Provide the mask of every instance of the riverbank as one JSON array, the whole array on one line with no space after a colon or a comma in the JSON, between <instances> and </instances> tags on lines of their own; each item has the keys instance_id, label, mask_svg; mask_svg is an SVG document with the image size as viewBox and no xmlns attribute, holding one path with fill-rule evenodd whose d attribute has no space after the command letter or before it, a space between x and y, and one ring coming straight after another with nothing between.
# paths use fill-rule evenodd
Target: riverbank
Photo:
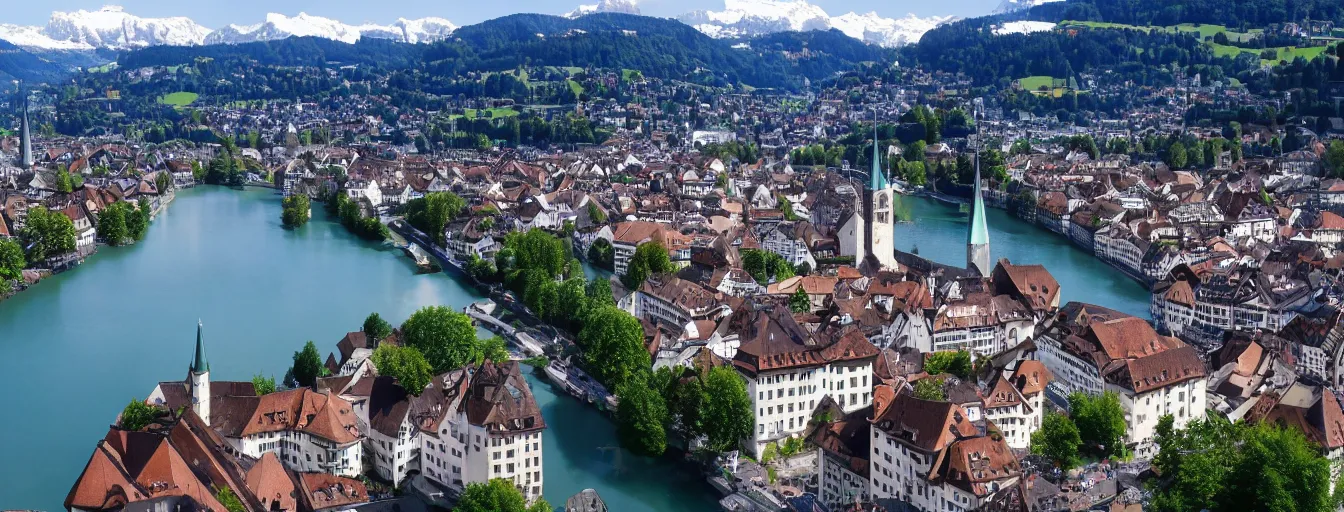
<instances>
[{"instance_id":1,"label":"riverbank","mask_svg":"<svg viewBox=\"0 0 1344 512\"><path fill-rule=\"evenodd\" d=\"M160 381L179 380L193 346L196 319L203 320L214 380L249 380L254 374L282 377L294 352L308 339L328 349L373 310L395 324L425 305L465 306L486 296L451 276L417 273L413 263L388 244L363 241L349 234L322 209L314 207L313 222L297 230L284 230L278 214L280 197L269 190L205 186L179 191L177 199L151 226L145 240L133 246L108 248L87 262L85 271L60 274L0 305L0 369L14 385L0 397L0 406L17 421L0 422L0 500L5 509L60 510L65 496L112 420L131 398L143 398ZM707 511L717 507L713 491L696 475L685 475L671 458L647 459L633 456L617 446L614 425L600 413L552 389L528 373L548 427L543 433L546 499L555 505L586 488L598 489L611 510L642 512ZM128 325L130 318L153 319Z\"/></svg>"}]
</instances>

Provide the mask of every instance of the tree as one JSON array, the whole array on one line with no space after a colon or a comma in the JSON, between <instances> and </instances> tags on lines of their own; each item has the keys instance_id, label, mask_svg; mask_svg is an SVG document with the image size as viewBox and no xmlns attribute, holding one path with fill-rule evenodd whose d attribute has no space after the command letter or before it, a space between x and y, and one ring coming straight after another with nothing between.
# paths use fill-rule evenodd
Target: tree
<instances>
[{"instance_id":1,"label":"tree","mask_svg":"<svg viewBox=\"0 0 1344 512\"><path fill-rule=\"evenodd\" d=\"M793 294L789 298L789 307L792 312L797 313L807 313L811 311L812 307L812 303L810 298L805 289L800 284Z\"/></svg>"},{"instance_id":2,"label":"tree","mask_svg":"<svg viewBox=\"0 0 1344 512\"><path fill-rule=\"evenodd\" d=\"M1187 164L1188 158L1186 148L1183 143L1177 142L1169 146L1167 153L1167 164L1176 169L1184 168Z\"/></svg>"},{"instance_id":3,"label":"tree","mask_svg":"<svg viewBox=\"0 0 1344 512\"><path fill-rule=\"evenodd\" d=\"M259 373L253 376L252 381L256 395L261 396L276 392L277 388L275 380L273 377L266 377Z\"/></svg>"},{"instance_id":4,"label":"tree","mask_svg":"<svg viewBox=\"0 0 1344 512\"><path fill-rule=\"evenodd\" d=\"M947 373L963 379L969 379L973 372L972 360L969 352L965 350L961 350L954 352L947 351L941 352L936 352L929 356L924 366L924 371L930 375L937 375Z\"/></svg>"},{"instance_id":5,"label":"tree","mask_svg":"<svg viewBox=\"0 0 1344 512\"><path fill-rule=\"evenodd\" d=\"M1325 154L1324 160L1328 171L1333 175L1337 177L1344 177L1344 141L1335 140L1331 142Z\"/></svg>"},{"instance_id":6,"label":"tree","mask_svg":"<svg viewBox=\"0 0 1344 512\"><path fill-rule=\"evenodd\" d=\"M22 277L22 271L26 265L22 247L14 239L4 238L0 240L0 283L17 280Z\"/></svg>"},{"instance_id":7,"label":"tree","mask_svg":"<svg viewBox=\"0 0 1344 512\"><path fill-rule=\"evenodd\" d=\"M641 284L651 275L671 272L673 268L666 248L660 242L648 242L638 246L627 267L627 272L622 278L626 287L632 290L638 289Z\"/></svg>"},{"instance_id":8,"label":"tree","mask_svg":"<svg viewBox=\"0 0 1344 512\"><path fill-rule=\"evenodd\" d=\"M229 512L246 512L246 508L240 499L230 487L222 487L216 492L215 497L224 508Z\"/></svg>"},{"instance_id":9,"label":"tree","mask_svg":"<svg viewBox=\"0 0 1344 512\"><path fill-rule=\"evenodd\" d=\"M1080 461L1078 455L1080 447L1082 443L1078 428L1067 416L1057 413L1050 413L1045 416L1041 429L1033 433L1031 437L1031 452L1051 459L1061 469L1068 470L1078 465Z\"/></svg>"},{"instance_id":10,"label":"tree","mask_svg":"<svg viewBox=\"0 0 1344 512\"><path fill-rule=\"evenodd\" d=\"M931 377L920 379L914 384L913 396L918 399L932 401L946 401L945 393L943 387L944 383L942 378L931 376Z\"/></svg>"},{"instance_id":11,"label":"tree","mask_svg":"<svg viewBox=\"0 0 1344 512\"><path fill-rule=\"evenodd\" d=\"M758 283L763 285L784 280L794 276L794 268L779 254L769 251L757 249L741 249L743 270L750 274Z\"/></svg>"},{"instance_id":12,"label":"tree","mask_svg":"<svg viewBox=\"0 0 1344 512\"><path fill-rule=\"evenodd\" d=\"M466 486L459 501L453 510L457 512L551 512L551 507L544 499L540 498L529 507L524 497L511 481L497 478L491 480L487 483L471 483Z\"/></svg>"},{"instance_id":13,"label":"tree","mask_svg":"<svg viewBox=\"0 0 1344 512\"><path fill-rule=\"evenodd\" d=\"M292 229L300 227L306 224L309 219L310 205L310 201L307 195L303 194L295 194L282 199L282 212L281 219L284 227Z\"/></svg>"},{"instance_id":14,"label":"tree","mask_svg":"<svg viewBox=\"0 0 1344 512\"><path fill-rule=\"evenodd\" d=\"M121 245L131 238L127 222L129 206L125 201L109 205L101 212L98 218L97 232L109 245L116 246Z\"/></svg>"},{"instance_id":15,"label":"tree","mask_svg":"<svg viewBox=\"0 0 1344 512\"><path fill-rule=\"evenodd\" d=\"M464 199L450 192L436 192L428 194L424 197L411 200L406 206L406 221L414 227L432 238L436 243L441 244L445 243L445 229L446 223L456 217L467 207Z\"/></svg>"},{"instance_id":16,"label":"tree","mask_svg":"<svg viewBox=\"0 0 1344 512\"><path fill-rule=\"evenodd\" d=\"M1151 509L1164 512L1192 512L1202 510L1228 511L1237 510L1286 510L1326 512L1334 509L1334 500L1329 491L1331 462L1320 454L1318 446L1304 437L1299 429L1266 423L1252 425L1242 422L1233 424L1219 417L1191 421L1184 430L1175 430L1172 416L1166 415L1159 420L1155 439L1160 450L1152 465L1163 475L1161 487L1154 493Z\"/></svg>"},{"instance_id":17,"label":"tree","mask_svg":"<svg viewBox=\"0 0 1344 512\"><path fill-rule=\"evenodd\" d=\"M478 341L478 348L476 351L476 358L474 362L479 365L485 361L500 362L507 361L511 358L507 348L507 343L502 337L496 336Z\"/></svg>"},{"instance_id":18,"label":"tree","mask_svg":"<svg viewBox=\"0 0 1344 512\"><path fill-rule=\"evenodd\" d=\"M617 434L622 446L636 455L655 457L661 455L666 450L666 433L664 427L667 417L667 410L663 397L649 386L644 376L647 370L635 378L628 380L616 388L619 401L616 413Z\"/></svg>"},{"instance_id":19,"label":"tree","mask_svg":"<svg viewBox=\"0 0 1344 512\"><path fill-rule=\"evenodd\" d=\"M386 375L395 378L406 391L412 395L419 396L434 377L429 363L420 351L412 347L402 347L390 344L380 344L373 352L371 360L380 375Z\"/></svg>"},{"instance_id":20,"label":"tree","mask_svg":"<svg viewBox=\"0 0 1344 512\"><path fill-rule=\"evenodd\" d=\"M644 345L644 333L640 322L628 313L614 306L606 306L595 310L587 317L576 341L582 350L587 369L610 389L618 388L650 369L651 365L650 357Z\"/></svg>"},{"instance_id":21,"label":"tree","mask_svg":"<svg viewBox=\"0 0 1344 512\"><path fill-rule=\"evenodd\" d=\"M458 369L476 360L477 341L475 329L468 316L443 306L427 306L414 313L402 324L402 340L404 346L416 348L425 356L436 374Z\"/></svg>"},{"instance_id":22,"label":"tree","mask_svg":"<svg viewBox=\"0 0 1344 512\"><path fill-rule=\"evenodd\" d=\"M1100 456L1118 455L1123 453L1123 441L1126 430L1124 412L1116 392L1107 392L1099 397L1076 391L1068 396L1070 416L1078 428L1085 447Z\"/></svg>"},{"instance_id":23,"label":"tree","mask_svg":"<svg viewBox=\"0 0 1344 512\"><path fill-rule=\"evenodd\" d=\"M131 239L137 241L142 240L147 233L150 220L150 206L146 198L141 197L133 207L128 207L126 213L126 220L127 232Z\"/></svg>"},{"instance_id":24,"label":"tree","mask_svg":"<svg viewBox=\"0 0 1344 512\"><path fill-rule=\"evenodd\" d=\"M598 278L594 278L587 283L585 290L585 295L587 299L587 307L589 312L604 307L616 305L611 287L611 283L608 279Z\"/></svg>"},{"instance_id":25,"label":"tree","mask_svg":"<svg viewBox=\"0 0 1344 512\"><path fill-rule=\"evenodd\" d=\"M294 353L291 371L295 383L300 386L314 386L317 378L322 376L325 369L319 352L313 341L308 340L302 350Z\"/></svg>"},{"instance_id":26,"label":"tree","mask_svg":"<svg viewBox=\"0 0 1344 512\"><path fill-rule=\"evenodd\" d=\"M741 440L751 438L754 420L751 400L743 380L736 371L728 367L717 367L710 370L704 381L704 405L699 415L710 449L717 452L725 452L735 449Z\"/></svg>"},{"instance_id":27,"label":"tree","mask_svg":"<svg viewBox=\"0 0 1344 512\"><path fill-rule=\"evenodd\" d=\"M29 247L26 260L34 263L75 250L76 246L76 232L72 221L63 214L40 205L28 209L26 224L19 232L20 244Z\"/></svg>"},{"instance_id":28,"label":"tree","mask_svg":"<svg viewBox=\"0 0 1344 512\"><path fill-rule=\"evenodd\" d=\"M134 431L138 431L155 422L162 411L145 403L144 401L137 398L131 400L123 410L120 417L119 425L123 430Z\"/></svg>"},{"instance_id":29,"label":"tree","mask_svg":"<svg viewBox=\"0 0 1344 512\"><path fill-rule=\"evenodd\" d=\"M376 311L368 315L364 321L362 327L362 332L371 340L375 343L385 339L392 333L392 328L390 324L383 319Z\"/></svg>"}]
</instances>

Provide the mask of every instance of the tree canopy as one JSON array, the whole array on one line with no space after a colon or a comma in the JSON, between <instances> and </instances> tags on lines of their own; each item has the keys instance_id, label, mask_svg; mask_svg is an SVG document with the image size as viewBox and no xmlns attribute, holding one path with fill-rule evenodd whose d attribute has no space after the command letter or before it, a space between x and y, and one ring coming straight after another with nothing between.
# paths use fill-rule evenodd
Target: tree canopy
<instances>
[{"instance_id":1,"label":"tree canopy","mask_svg":"<svg viewBox=\"0 0 1344 512\"><path fill-rule=\"evenodd\" d=\"M457 217L467 206L466 201L452 192L435 192L412 200L406 204L406 219L409 224L429 236L439 244L445 243L445 227L449 221Z\"/></svg>"},{"instance_id":2,"label":"tree canopy","mask_svg":"<svg viewBox=\"0 0 1344 512\"><path fill-rule=\"evenodd\" d=\"M387 338L392 333L392 326L386 321L376 312L372 312L367 316L362 325L362 330L368 338L374 342L378 342Z\"/></svg>"},{"instance_id":3,"label":"tree canopy","mask_svg":"<svg viewBox=\"0 0 1344 512\"><path fill-rule=\"evenodd\" d=\"M307 223L309 219L310 207L310 201L306 194L295 194L282 199L282 210L281 217L284 227L293 229L301 227Z\"/></svg>"},{"instance_id":4,"label":"tree canopy","mask_svg":"<svg viewBox=\"0 0 1344 512\"><path fill-rule=\"evenodd\" d=\"M444 306L427 306L413 313L402 325L402 345L415 348L422 353L436 374L460 368L475 361L478 348L475 328L468 316Z\"/></svg>"},{"instance_id":5,"label":"tree canopy","mask_svg":"<svg viewBox=\"0 0 1344 512\"><path fill-rule=\"evenodd\" d=\"M139 431L152 423L157 419L161 412L160 410L152 406L146 404L143 400L137 399L132 399L122 411L119 425L122 429L132 431Z\"/></svg>"},{"instance_id":6,"label":"tree canopy","mask_svg":"<svg viewBox=\"0 0 1344 512\"><path fill-rule=\"evenodd\" d=\"M76 232L72 221L62 213L41 206L28 209L26 224L18 233L18 238L23 245L29 247L27 261L37 262L75 250L76 246Z\"/></svg>"},{"instance_id":7,"label":"tree canopy","mask_svg":"<svg viewBox=\"0 0 1344 512\"><path fill-rule=\"evenodd\" d=\"M1068 396L1070 417L1077 426L1085 449L1099 456L1120 455L1124 453L1123 441L1126 431L1125 413L1115 392L1107 392L1100 396L1096 396L1076 391Z\"/></svg>"},{"instance_id":8,"label":"tree canopy","mask_svg":"<svg viewBox=\"0 0 1344 512\"><path fill-rule=\"evenodd\" d=\"M295 352L293 357L292 376L296 384L302 386L314 386L317 378L323 376L326 371L320 354L313 341L308 340L301 351Z\"/></svg>"},{"instance_id":9,"label":"tree canopy","mask_svg":"<svg viewBox=\"0 0 1344 512\"><path fill-rule=\"evenodd\" d=\"M17 280L22 277L22 271L25 267L26 263L22 248L17 241L8 238L0 239L0 283Z\"/></svg>"},{"instance_id":10,"label":"tree canopy","mask_svg":"<svg viewBox=\"0 0 1344 512\"><path fill-rule=\"evenodd\" d=\"M491 480L487 483L471 483L466 486L459 501L453 510L457 512L553 512L550 506L543 498L539 498L529 507L524 497L511 481L496 478Z\"/></svg>"},{"instance_id":11,"label":"tree canopy","mask_svg":"<svg viewBox=\"0 0 1344 512\"><path fill-rule=\"evenodd\" d=\"M1076 466L1080 463L1079 452L1082 442L1078 428L1070 418L1060 413L1050 413L1045 416L1041 429L1033 433L1031 437L1031 453L1048 457L1061 468L1067 470Z\"/></svg>"},{"instance_id":12,"label":"tree canopy","mask_svg":"<svg viewBox=\"0 0 1344 512\"><path fill-rule=\"evenodd\" d=\"M373 352L371 360L380 375L386 375L395 378L406 391L412 395L419 396L430 382L433 377L432 369L422 353L414 347L404 347L388 344L380 344Z\"/></svg>"},{"instance_id":13,"label":"tree canopy","mask_svg":"<svg viewBox=\"0 0 1344 512\"><path fill-rule=\"evenodd\" d=\"M615 389L620 400L616 414L617 434L622 446L639 456L659 456L665 451L667 442L665 427L668 415L666 404L662 396L651 388L645 380L646 371L634 378L626 381Z\"/></svg>"},{"instance_id":14,"label":"tree canopy","mask_svg":"<svg viewBox=\"0 0 1344 512\"><path fill-rule=\"evenodd\" d=\"M638 289L649 276L672 271L673 269L667 249L660 243L656 242L648 242L639 245L627 265L627 271L622 277L622 281L625 286L632 290Z\"/></svg>"},{"instance_id":15,"label":"tree canopy","mask_svg":"<svg viewBox=\"0 0 1344 512\"><path fill-rule=\"evenodd\" d=\"M644 348L644 332L639 320L625 311L613 306L607 306L591 311L578 335L577 343L582 350L588 371L610 389L616 389L652 368L648 351Z\"/></svg>"},{"instance_id":16,"label":"tree canopy","mask_svg":"<svg viewBox=\"0 0 1344 512\"><path fill-rule=\"evenodd\" d=\"M969 379L973 372L973 363L969 352L965 350L954 351L934 352L925 362L924 371L932 376L945 373L954 375L962 379Z\"/></svg>"}]
</instances>

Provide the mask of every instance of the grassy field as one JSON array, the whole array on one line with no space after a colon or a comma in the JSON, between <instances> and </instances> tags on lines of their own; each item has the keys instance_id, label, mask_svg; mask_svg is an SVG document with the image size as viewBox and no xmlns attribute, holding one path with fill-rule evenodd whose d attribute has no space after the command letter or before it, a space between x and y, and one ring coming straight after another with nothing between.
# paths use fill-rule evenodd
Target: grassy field
<instances>
[{"instance_id":1,"label":"grassy field","mask_svg":"<svg viewBox=\"0 0 1344 512\"><path fill-rule=\"evenodd\" d=\"M575 95L580 95L584 93L584 88L581 84L576 81L572 80L566 80L566 82Z\"/></svg>"},{"instance_id":2,"label":"grassy field","mask_svg":"<svg viewBox=\"0 0 1344 512\"><path fill-rule=\"evenodd\" d=\"M1160 30L1168 32L1183 32L1194 33L1203 41L1219 33L1224 33L1231 42L1244 42L1252 39L1263 33L1263 29L1252 29L1246 32L1237 32L1220 25L1204 24L1200 25L1190 24L1157 27L1151 26L1138 26L1114 23L1066 20L1060 23L1059 27L1084 27L1100 29L1130 29L1147 31ZM1273 65L1281 61L1291 61L1299 57L1310 61L1323 54L1326 46L1313 46L1311 47L1283 47L1269 48L1278 51L1277 59L1262 59L1262 65ZM1259 56L1262 50L1253 49L1215 43L1211 41L1206 41L1217 57L1234 57L1244 52Z\"/></svg>"},{"instance_id":3,"label":"grassy field","mask_svg":"<svg viewBox=\"0 0 1344 512\"><path fill-rule=\"evenodd\" d=\"M1277 51L1277 59L1261 59L1262 65L1274 65L1281 61L1292 61L1299 57L1309 61L1321 56L1327 48L1319 45L1319 47L1285 47L1269 48ZM1209 43L1217 57L1234 57L1243 53L1259 56L1263 50L1252 49Z\"/></svg>"},{"instance_id":4,"label":"grassy field","mask_svg":"<svg viewBox=\"0 0 1344 512\"><path fill-rule=\"evenodd\" d=\"M184 107L190 105L196 101L199 97L198 93L186 92L175 92L158 98L158 103L169 105L176 107Z\"/></svg>"},{"instance_id":5,"label":"grassy field","mask_svg":"<svg viewBox=\"0 0 1344 512\"><path fill-rule=\"evenodd\" d=\"M473 119L477 118L478 114L483 117L488 119L492 119L510 117L517 117L520 113L512 108L500 107L495 107L483 110L471 109L464 109L464 115L459 115L455 114L448 117L451 119L464 118Z\"/></svg>"}]
</instances>

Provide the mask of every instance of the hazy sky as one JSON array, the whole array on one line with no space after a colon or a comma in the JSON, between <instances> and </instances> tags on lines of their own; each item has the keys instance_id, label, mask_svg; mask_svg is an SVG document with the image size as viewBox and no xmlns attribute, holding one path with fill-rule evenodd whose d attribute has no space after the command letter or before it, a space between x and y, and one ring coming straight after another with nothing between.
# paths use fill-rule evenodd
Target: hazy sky
<instances>
[{"instance_id":1,"label":"hazy sky","mask_svg":"<svg viewBox=\"0 0 1344 512\"><path fill-rule=\"evenodd\" d=\"M261 22L267 12L295 15L301 12L335 18L347 23L373 22L390 23L399 17L412 18L435 16L445 18L459 25L466 25L509 14L523 12L561 14L571 11L580 3L597 3L597 0L497 0L493 1L463 0L244 0L210 1L154 0L122 0L118 2L129 13L146 17L186 16L209 28L218 28L231 23L246 24ZM833 16L852 11L864 12L875 11L886 17L900 17L912 12L921 16L944 15L973 16L987 14L999 4L1001 0L945 0L934 2L919 0L810 0ZM110 2L95 0L61 0L33 1L11 0L0 12L0 23L28 25L45 25L52 11L95 10ZM696 9L723 9L723 0L639 0L640 9L647 15L670 17Z\"/></svg>"}]
</instances>

